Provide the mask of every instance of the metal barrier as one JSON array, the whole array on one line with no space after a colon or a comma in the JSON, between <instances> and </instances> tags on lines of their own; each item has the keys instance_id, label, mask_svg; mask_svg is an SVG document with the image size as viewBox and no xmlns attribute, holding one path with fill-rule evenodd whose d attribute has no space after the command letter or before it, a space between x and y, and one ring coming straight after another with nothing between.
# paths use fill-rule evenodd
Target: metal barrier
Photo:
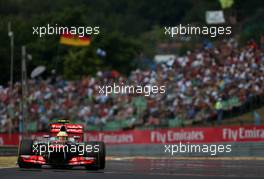
<instances>
[{"instance_id":1,"label":"metal barrier","mask_svg":"<svg viewBox=\"0 0 264 179\"><path fill-rule=\"evenodd\" d=\"M264 157L264 143L262 142L241 142L237 143L224 143L210 144L206 144L206 145L231 145L231 152L225 152L219 153L218 151L216 155L209 155L212 153L208 152L205 153L201 152L184 152L186 153L175 152L173 156L175 157L179 156L180 157ZM149 156L168 157L172 156L171 153L165 152L166 148L165 148L164 144L142 144L138 145L134 144L130 144L128 145L107 145L106 148L107 156ZM15 146L0 146L0 156L8 156L13 155L13 156L17 155L17 147ZM205 144L199 144L200 145L205 145ZM192 144L195 145L199 145L197 144Z\"/></svg>"},{"instance_id":2,"label":"metal barrier","mask_svg":"<svg viewBox=\"0 0 264 179\"><path fill-rule=\"evenodd\" d=\"M18 151L18 147L16 146L0 146L0 156L12 156L17 155Z\"/></svg>"},{"instance_id":3,"label":"metal barrier","mask_svg":"<svg viewBox=\"0 0 264 179\"><path fill-rule=\"evenodd\" d=\"M239 142L241 143L223 143L211 144L207 144L206 145L231 145L231 152L225 152L219 153L219 152L215 155L210 155L210 152L184 152L186 153L175 152L173 156L178 157L176 156L183 157L264 157L264 143L260 142L249 142L245 143ZM113 145L107 146L107 153L108 155L119 156L151 156L168 157L172 156L170 152L165 152L166 149L165 144L149 144L147 145ZM198 145L200 144L190 144L191 145ZM205 145L205 144L201 144L199 145Z\"/></svg>"}]
</instances>

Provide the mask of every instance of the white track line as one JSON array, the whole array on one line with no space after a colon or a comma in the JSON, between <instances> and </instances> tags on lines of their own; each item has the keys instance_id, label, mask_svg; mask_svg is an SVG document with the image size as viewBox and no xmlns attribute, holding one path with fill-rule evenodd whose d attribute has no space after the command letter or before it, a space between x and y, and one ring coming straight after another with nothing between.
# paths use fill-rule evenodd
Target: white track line
<instances>
[{"instance_id":1,"label":"white track line","mask_svg":"<svg viewBox=\"0 0 264 179\"><path fill-rule=\"evenodd\" d=\"M141 159L145 159L162 160L239 160L246 160L251 161L249 160L256 161L263 161L264 159L264 157L172 157L158 157L140 156L135 156L121 157L113 156L111 157L107 157L107 160L117 160L115 161L122 160L128 160Z\"/></svg>"},{"instance_id":2,"label":"white track line","mask_svg":"<svg viewBox=\"0 0 264 179\"><path fill-rule=\"evenodd\" d=\"M0 167L0 169L7 169L18 168L15 166L13 167Z\"/></svg>"}]
</instances>

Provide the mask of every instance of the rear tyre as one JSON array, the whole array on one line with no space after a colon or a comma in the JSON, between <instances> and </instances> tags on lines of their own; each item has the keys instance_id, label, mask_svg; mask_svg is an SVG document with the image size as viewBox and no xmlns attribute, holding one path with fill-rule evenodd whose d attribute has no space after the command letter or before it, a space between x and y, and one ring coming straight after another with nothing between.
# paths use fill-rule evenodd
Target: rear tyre
<instances>
[{"instance_id":1,"label":"rear tyre","mask_svg":"<svg viewBox=\"0 0 264 179\"><path fill-rule=\"evenodd\" d=\"M90 142L85 145L92 145L93 147L93 152L89 153L86 153L86 156L90 156L95 157L95 164L91 165L89 165L85 166L87 170L95 170L104 169L105 167L105 146L104 142Z\"/></svg>"},{"instance_id":2,"label":"rear tyre","mask_svg":"<svg viewBox=\"0 0 264 179\"><path fill-rule=\"evenodd\" d=\"M105 158L106 154L105 150L106 152L105 147L105 143L103 142L98 142L99 148L99 159L100 167L98 168L103 169L105 168Z\"/></svg>"}]
</instances>

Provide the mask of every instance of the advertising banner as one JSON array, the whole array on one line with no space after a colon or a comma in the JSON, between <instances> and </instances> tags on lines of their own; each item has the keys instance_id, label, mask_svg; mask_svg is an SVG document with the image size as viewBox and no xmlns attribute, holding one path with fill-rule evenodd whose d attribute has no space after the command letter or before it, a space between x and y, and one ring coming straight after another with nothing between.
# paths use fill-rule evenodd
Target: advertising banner
<instances>
[{"instance_id":1,"label":"advertising banner","mask_svg":"<svg viewBox=\"0 0 264 179\"><path fill-rule=\"evenodd\" d=\"M264 142L264 126L232 126L228 127L224 126L225 127L212 127L190 128L183 128L151 130L139 130L117 131L109 132L111 131L97 132L85 132L84 137L85 141L103 141L107 144L160 144L185 143L210 143L233 142ZM21 138L20 134L0 134L0 145L18 145ZM40 138L46 133L35 133L31 134L31 138Z\"/></svg>"}]
</instances>

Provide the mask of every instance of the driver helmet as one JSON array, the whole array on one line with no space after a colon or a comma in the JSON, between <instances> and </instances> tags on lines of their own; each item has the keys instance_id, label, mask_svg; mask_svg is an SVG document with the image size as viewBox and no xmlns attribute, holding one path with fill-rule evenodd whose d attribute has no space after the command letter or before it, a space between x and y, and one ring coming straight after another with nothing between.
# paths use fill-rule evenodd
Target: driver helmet
<instances>
[{"instance_id":1,"label":"driver helmet","mask_svg":"<svg viewBox=\"0 0 264 179\"><path fill-rule=\"evenodd\" d=\"M57 135L58 139L64 141L66 141L68 138L68 134L67 134L65 126L62 126L60 129L60 130Z\"/></svg>"}]
</instances>

